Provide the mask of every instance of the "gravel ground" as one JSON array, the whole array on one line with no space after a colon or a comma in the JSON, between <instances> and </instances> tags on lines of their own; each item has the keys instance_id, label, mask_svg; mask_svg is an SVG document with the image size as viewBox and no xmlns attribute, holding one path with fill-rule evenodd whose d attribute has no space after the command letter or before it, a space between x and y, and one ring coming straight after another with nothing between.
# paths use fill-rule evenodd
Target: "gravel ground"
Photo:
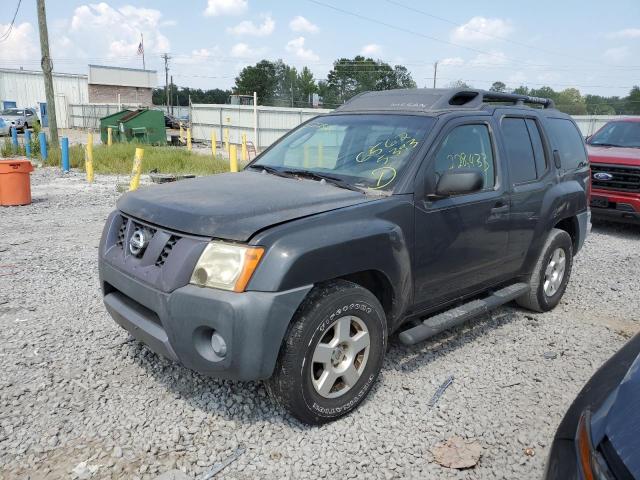
<instances>
[{"instance_id":1,"label":"gravel ground","mask_svg":"<svg viewBox=\"0 0 640 480\"><path fill-rule=\"evenodd\" d=\"M102 303L97 280L97 247L104 220L116 201L115 177L99 176L95 184L87 185L79 173L63 175L57 169L39 169L32 175L34 204L29 206L0 209L0 424L0 478L149 478L177 469L193 479L243 446L246 450L218 476L228 478L536 478L542 474L552 435L569 403L592 373L640 327L640 302L634 283L640 276L639 227L597 225L575 263L573 275L563 302L554 312L537 315L511 306L415 347L405 347L393 340L380 378L367 400L351 416L325 426L309 428L285 415L271 404L261 383L242 383L206 378L160 358L133 340L109 318ZM431 448L454 434L478 441L483 453L476 467L461 471L443 468L434 462ZM437 388L451 374L456 378L434 408L426 405Z\"/></svg>"}]
</instances>

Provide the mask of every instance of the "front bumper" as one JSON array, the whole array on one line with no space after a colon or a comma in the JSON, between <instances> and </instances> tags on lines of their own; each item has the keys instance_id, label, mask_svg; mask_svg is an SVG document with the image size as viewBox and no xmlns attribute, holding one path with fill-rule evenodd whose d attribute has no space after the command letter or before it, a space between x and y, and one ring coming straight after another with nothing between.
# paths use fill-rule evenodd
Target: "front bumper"
<instances>
[{"instance_id":1,"label":"front bumper","mask_svg":"<svg viewBox=\"0 0 640 480\"><path fill-rule=\"evenodd\" d=\"M640 195L632 193L617 192L609 190L593 189L591 195L590 204L591 202L591 208L594 218L606 219L607 220L627 223L640 224Z\"/></svg>"},{"instance_id":2,"label":"front bumper","mask_svg":"<svg viewBox=\"0 0 640 480\"><path fill-rule=\"evenodd\" d=\"M256 380L270 377L274 369L281 344L292 317L311 287L307 286L283 292L261 292L253 291L238 293L187 285L166 294L128 275L101 259L99 267L105 306L116 322L155 352L202 374L223 378L242 380ZM213 332L217 332L226 342L226 353L222 358L215 354L210 342Z\"/></svg>"}]
</instances>

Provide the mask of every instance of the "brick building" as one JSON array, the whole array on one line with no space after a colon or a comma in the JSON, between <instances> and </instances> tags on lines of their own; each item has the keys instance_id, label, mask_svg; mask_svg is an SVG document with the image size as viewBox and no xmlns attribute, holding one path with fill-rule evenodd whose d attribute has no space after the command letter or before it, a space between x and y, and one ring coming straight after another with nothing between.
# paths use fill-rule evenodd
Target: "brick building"
<instances>
[{"instance_id":1,"label":"brick building","mask_svg":"<svg viewBox=\"0 0 640 480\"><path fill-rule=\"evenodd\" d=\"M153 70L147 70L107 66L89 65L88 88L88 95L89 103L113 103L134 104L144 106L152 106L152 91L156 84L157 71Z\"/></svg>"}]
</instances>

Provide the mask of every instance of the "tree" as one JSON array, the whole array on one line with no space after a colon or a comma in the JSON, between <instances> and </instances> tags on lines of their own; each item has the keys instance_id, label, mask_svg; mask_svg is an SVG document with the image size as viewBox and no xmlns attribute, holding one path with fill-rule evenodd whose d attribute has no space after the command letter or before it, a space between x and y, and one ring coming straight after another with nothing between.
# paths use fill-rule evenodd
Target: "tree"
<instances>
[{"instance_id":1,"label":"tree","mask_svg":"<svg viewBox=\"0 0 640 480\"><path fill-rule=\"evenodd\" d=\"M296 80L297 86L297 90L299 91L300 95L304 102L310 103L310 96L318 91L318 87L316 84L313 74L309 68L305 66L302 70L298 75Z\"/></svg>"},{"instance_id":2,"label":"tree","mask_svg":"<svg viewBox=\"0 0 640 480\"><path fill-rule=\"evenodd\" d=\"M276 75L276 64L267 60L262 60L254 66L246 66L235 79L235 85L234 90L234 94L251 95L256 91L260 103L266 103L273 100L278 82Z\"/></svg>"},{"instance_id":3,"label":"tree","mask_svg":"<svg viewBox=\"0 0 640 480\"><path fill-rule=\"evenodd\" d=\"M626 98L625 105L625 113L634 114L640 114L640 86L634 86L631 90L628 97Z\"/></svg>"},{"instance_id":4,"label":"tree","mask_svg":"<svg viewBox=\"0 0 640 480\"><path fill-rule=\"evenodd\" d=\"M568 88L558 93L557 95L556 102L559 109L566 113L573 115L585 115L587 111L586 103L579 90L572 88Z\"/></svg>"},{"instance_id":5,"label":"tree","mask_svg":"<svg viewBox=\"0 0 640 480\"><path fill-rule=\"evenodd\" d=\"M529 88L525 86L520 86L516 88L513 91L514 94L524 95L528 95L529 93Z\"/></svg>"},{"instance_id":6,"label":"tree","mask_svg":"<svg viewBox=\"0 0 640 480\"><path fill-rule=\"evenodd\" d=\"M376 91L403 88L415 88L416 84L408 70L403 65L397 65L393 68L387 63L356 55L353 59L341 58L335 61L332 70L328 73L326 84L322 84L322 90L337 103L343 103L359 93L366 91ZM326 105L328 99L324 98Z\"/></svg>"},{"instance_id":7,"label":"tree","mask_svg":"<svg viewBox=\"0 0 640 480\"><path fill-rule=\"evenodd\" d=\"M506 84L500 81L495 81L490 88L490 91L495 92L502 93L506 91Z\"/></svg>"},{"instance_id":8,"label":"tree","mask_svg":"<svg viewBox=\"0 0 640 480\"><path fill-rule=\"evenodd\" d=\"M470 88L472 87L462 80L451 81L447 86L449 88Z\"/></svg>"}]
</instances>

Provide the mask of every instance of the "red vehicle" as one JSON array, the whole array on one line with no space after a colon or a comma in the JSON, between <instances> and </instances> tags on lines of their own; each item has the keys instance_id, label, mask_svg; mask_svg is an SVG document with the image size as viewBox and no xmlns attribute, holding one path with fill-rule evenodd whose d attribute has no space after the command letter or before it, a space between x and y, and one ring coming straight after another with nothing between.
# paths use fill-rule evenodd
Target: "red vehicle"
<instances>
[{"instance_id":1,"label":"red vehicle","mask_svg":"<svg viewBox=\"0 0 640 480\"><path fill-rule=\"evenodd\" d=\"M591 167L592 188L590 201L593 218L605 218L611 220L640 224L640 118L626 118L608 122L599 130L587 139L587 146Z\"/></svg>"}]
</instances>

